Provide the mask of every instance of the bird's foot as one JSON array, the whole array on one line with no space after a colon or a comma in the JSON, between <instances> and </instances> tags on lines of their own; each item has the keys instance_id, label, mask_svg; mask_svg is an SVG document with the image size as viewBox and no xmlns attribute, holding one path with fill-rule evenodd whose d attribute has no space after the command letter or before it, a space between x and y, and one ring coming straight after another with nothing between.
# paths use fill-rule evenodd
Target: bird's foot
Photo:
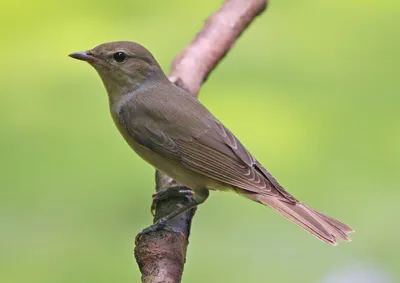
<instances>
[{"instance_id":1,"label":"bird's foot","mask_svg":"<svg viewBox=\"0 0 400 283\"><path fill-rule=\"evenodd\" d=\"M168 225L164 219L161 219L152 225L144 229L140 232L137 235L135 239L136 246L142 236L149 233L161 230L172 232L177 234L180 235L183 240L186 241L184 233L182 230L176 227L171 227L173 226Z\"/></svg>"},{"instance_id":2,"label":"bird's foot","mask_svg":"<svg viewBox=\"0 0 400 283\"><path fill-rule=\"evenodd\" d=\"M151 207L151 212L154 217L155 215L155 210L159 201L164 200L170 197L176 197L183 196L187 198L191 201L193 199L195 192L185 187L181 186L173 186L175 187L170 187L161 190L155 194L152 195L152 199L153 199Z\"/></svg>"}]
</instances>

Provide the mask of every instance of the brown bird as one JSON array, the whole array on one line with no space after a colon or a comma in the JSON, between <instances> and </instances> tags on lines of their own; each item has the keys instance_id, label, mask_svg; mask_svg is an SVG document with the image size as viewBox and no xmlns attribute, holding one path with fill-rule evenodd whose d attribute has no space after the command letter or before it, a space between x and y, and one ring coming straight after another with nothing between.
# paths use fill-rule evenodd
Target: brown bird
<instances>
[{"instance_id":1,"label":"brown bird","mask_svg":"<svg viewBox=\"0 0 400 283\"><path fill-rule=\"evenodd\" d=\"M336 245L338 239L350 241L348 234L354 230L350 227L301 203L284 189L272 176L249 152L235 136L196 99L184 90L170 82L155 59L148 50L136 43L123 41L102 44L88 51L72 53L71 57L87 62L94 67L100 76L108 93L111 114L117 127L124 138L134 151L146 161L162 172L191 189L190 193L182 190L183 194L192 193L192 202L161 219L144 232L157 229L167 221L187 210L202 203L208 196L210 190L232 190L245 197L262 204L268 206L325 242ZM156 195L155 199L162 199L175 192L163 191Z\"/></svg>"}]
</instances>

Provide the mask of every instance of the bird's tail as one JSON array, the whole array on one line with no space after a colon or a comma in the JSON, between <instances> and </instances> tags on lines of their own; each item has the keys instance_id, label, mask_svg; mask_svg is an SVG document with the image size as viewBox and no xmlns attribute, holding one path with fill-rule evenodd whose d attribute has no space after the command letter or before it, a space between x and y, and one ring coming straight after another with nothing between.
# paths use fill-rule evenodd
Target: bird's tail
<instances>
[{"instance_id":1,"label":"bird's tail","mask_svg":"<svg viewBox=\"0 0 400 283\"><path fill-rule=\"evenodd\" d=\"M301 203L290 203L287 201L269 196L261 195L252 195L253 199L263 204L272 208L288 219L292 221L323 241L337 246L337 240L351 241L347 234L355 231L352 228L344 224Z\"/></svg>"}]
</instances>

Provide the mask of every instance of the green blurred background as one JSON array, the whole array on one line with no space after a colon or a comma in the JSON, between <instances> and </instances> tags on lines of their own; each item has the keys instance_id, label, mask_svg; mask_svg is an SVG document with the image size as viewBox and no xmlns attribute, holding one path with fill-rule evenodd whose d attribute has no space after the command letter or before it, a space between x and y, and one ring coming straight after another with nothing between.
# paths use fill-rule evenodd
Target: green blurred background
<instances>
[{"instance_id":1,"label":"green blurred background","mask_svg":"<svg viewBox=\"0 0 400 283\"><path fill-rule=\"evenodd\" d=\"M400 206L400 126L399 95L400 5L398 1L335 1L272 1L265 14L254 22L201 89L200 100L226 124L289 191L306 203L353 226L358 232L352 235L353 242L335 248L322 243L268 209L232 194L214 193L198 211L193 224L183 283L210 282L371 282L375 283L400 282ZM20 1L2 0L0 6L1 57L0 74L0 189L0 283L139 282L140 274L133 257L133 239L137 232L152 222L149 208L154 187L154 170L138 158L125 143L115 128L109 114L106 93L96 72L86 64L72 60L66 54L91 48L106 41L129 40L140 42L151 50L166 71L175 56L197 33L208 16L219 7L221 1L148 1L142 0L98 1Z\"/></svg>"}]
</instances>

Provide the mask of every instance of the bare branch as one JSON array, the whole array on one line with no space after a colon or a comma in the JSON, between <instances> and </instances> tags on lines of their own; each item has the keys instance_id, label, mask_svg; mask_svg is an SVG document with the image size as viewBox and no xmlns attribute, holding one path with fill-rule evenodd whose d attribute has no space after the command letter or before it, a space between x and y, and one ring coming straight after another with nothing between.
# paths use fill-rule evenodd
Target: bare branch
<instances>
[{"instance_id":1,"label":"bare branch","mask_svg":"<svg viewBox=\"0 0 400 283\"><path fill-rule=\"evenodd\" d=\"M170 79L175 83L186 90L193 95L197 95L201 85L207 78L209 74L223 58L233 46L235 41L254 19L258 15L264 11L267 5L267 0L227 0L218 11L215 12L205 23L203 29L199 32L194 40L177 56L172 64Z\"/></svg>"},{"instance_id":2,"label":"bare branch","mask_svg":"<svg viewBox=\"0 0 400 283\"><path fill-rule=\"evenodd\" d=\"M267 0L226 0L218 11L208 18L203 28L189 45L177 56L172 64L170 80L196 97L201 85L216 66L232 47L235 41L254 19L258 15L264 11L267 5ZM169 225L184 231L183 236L169 231L158 231L143 235L138 241L135 248L135 256L142 275L142 282L149 283L177 283L181 281L190 231L191 222L196 209L193 209L168 222ZM188 201L184 198L174 197L157 203L155 221L172 211L181 204ZM156 172L156 191L168 187L182 186L160 172Z\"/></svg>"}]
</instances>

